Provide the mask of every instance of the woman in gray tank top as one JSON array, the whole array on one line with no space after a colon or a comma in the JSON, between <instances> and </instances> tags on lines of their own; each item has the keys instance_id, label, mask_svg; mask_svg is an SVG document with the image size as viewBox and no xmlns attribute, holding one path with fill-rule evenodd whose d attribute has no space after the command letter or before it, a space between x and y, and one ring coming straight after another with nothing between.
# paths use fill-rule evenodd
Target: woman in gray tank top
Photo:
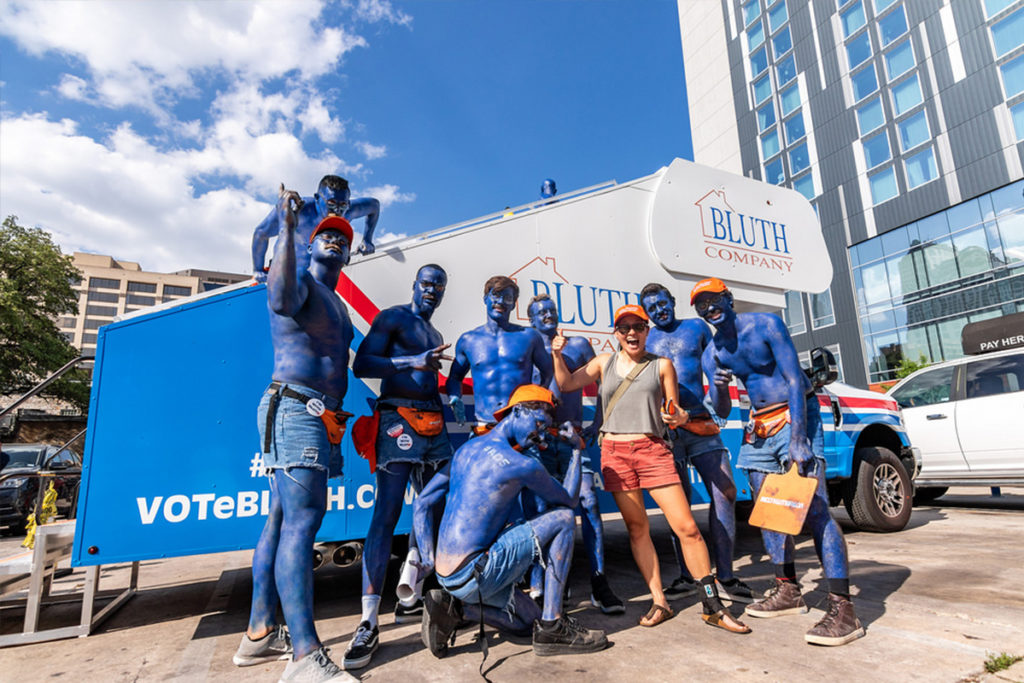
<instances>
[{"instance_id":1,"label":"woman in gray tank top","mask_svg":"<svg viewBox=\"0 0 1024 683\"><path fill-rule=\"evenodd\" d=\"M664 440L667 428L675 428L687 422L687 414L679 408L677 376L672 361L646 353L648 315L641 306L627 305L616 310L614 322L619 351L599 355L574 372L570 372L560 353L566 340L560 333L551 344L556 383L562 392L577 391L595 382L599 382L604 416L601 428L601 468L606 490L613 495L629 532L631 549L638 567L652 594L653 606L638 622L643 626L654 626L674 615L663 592L658 558L651 539L643 492L647 491L659 506L680 542L687 567L703 588L703 618L706 623L736 633L746 633L751 630L728 613L719 599L707 548L683 492L670 449Z\"/></svg>"}]
</instances>

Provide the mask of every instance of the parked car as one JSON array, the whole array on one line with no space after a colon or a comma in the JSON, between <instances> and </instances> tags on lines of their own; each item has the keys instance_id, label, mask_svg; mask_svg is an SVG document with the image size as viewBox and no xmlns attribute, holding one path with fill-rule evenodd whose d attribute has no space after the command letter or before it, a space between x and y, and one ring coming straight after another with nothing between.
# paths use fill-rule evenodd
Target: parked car
<instances>
[{"instance_id":1,"label":"parked car","mask_svg":"<svg viewBox=\"0 0 1024 683\"><path fill-rule=\"evenodd\" d=\"M81 475L82 459L72 448L59 449L58 447L44 444L2 444L0 448L0 529L7 526L16 532L22 530L29 514L40 499L38 495L42 481L44 489L52 480L57 493L57 506L58 514L68 518L74 517Z\"/></svg>"},{"instance_id":2,"label":"parked car","mask_svg":"<svg viewBox=\"0 0 1024 683\"><path fill-rule=\"evenodd\" d=\"M917 502L929 502L944 494L949 486L997 486L1024 485L1024 435L1016 430L1024 416L1024 349L1018 348L948 361L919 370L895 385L887 393L900 405L907 432L915 446L921 449L922 466L915 480Z\"/></svg>"}]
</instances>

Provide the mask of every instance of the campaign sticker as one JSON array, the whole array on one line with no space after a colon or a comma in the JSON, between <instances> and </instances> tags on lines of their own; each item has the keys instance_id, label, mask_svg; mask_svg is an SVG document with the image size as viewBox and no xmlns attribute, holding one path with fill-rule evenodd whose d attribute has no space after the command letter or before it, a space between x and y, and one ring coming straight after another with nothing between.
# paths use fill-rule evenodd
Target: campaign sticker
<instances>
[{"instance_id":1,"label":"campaign sticker","mask_svg":"<svg viewBox=\"0 0 1024 683\"><path fill-rule=\"evenodd\" d=\"M397 439L396 444L400 450L405 451L411 449L413 444L413 441L410 435L402 433Z\"/></svg>"},{"instance_id":2,"label":"campaign sticker","mask_svg":"<svg viewBox=\"0 0 1024 683\"><path fill-rule=\"evenodd\" d=\"M306 409L309 414L316 417L322 416L326 410L325 406L322 400L315 398L310 398L306 404Z\"/></svg>"},{"instance_id":3,"label":"campaign sticker","mask_svg":"<svg viewBox=\"0 0 1024 683\"><path fill-rule=\"evenodd\" d=\"M386 435L392 438L396 438L403 434L404 430L402 424L397 423L386 429Z\"/></svg>"}]
</instances>

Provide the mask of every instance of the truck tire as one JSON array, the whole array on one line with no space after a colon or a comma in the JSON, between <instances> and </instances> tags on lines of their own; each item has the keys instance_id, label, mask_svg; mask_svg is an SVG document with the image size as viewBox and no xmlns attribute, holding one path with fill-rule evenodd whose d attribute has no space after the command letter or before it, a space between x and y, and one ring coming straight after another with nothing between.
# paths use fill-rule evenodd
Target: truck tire
<instances>
[{"instance_id":1,"label":"truck tire","mask_svg":"<svg viewBox=\"0 0 1024 683\"><path fill-rule=\"evenodd\" d=\"M902 530L908 522L912 511L911 488L910 478L904 466L893 452L883 447L867 447L856 450L854 461L855 471L849 481L851 488L844 497L846 508L853 522L863 531L890 532Z\"/></svg>"},{"instance_id":2,"label":"truck tire","mask_svg":"<svg viewBox=\"0 0 1024 683\"><path fill-rule=\"evenodd\" d=\"M913 501L913 505L924 505L932 503L948 491L948 487L921 487L915 489Z\"/></svg>"}]
</instances>

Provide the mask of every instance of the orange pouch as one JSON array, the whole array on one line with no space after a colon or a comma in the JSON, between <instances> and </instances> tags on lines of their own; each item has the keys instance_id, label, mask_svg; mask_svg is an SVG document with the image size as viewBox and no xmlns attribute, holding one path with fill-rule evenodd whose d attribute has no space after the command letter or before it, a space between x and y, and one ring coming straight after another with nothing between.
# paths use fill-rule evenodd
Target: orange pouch
<instances>
[{"instance_id":1,"label":"orange pouch","mask_svg":"<svg viewBox=\"0 0 1024 683\"><path fill-rule=\"evenodd\" d=\"M422 436L436 436L442 432L444 425L443 413L439 412L420 410L408 407L396 406L395 409L399 414L410 426L416 433Z\"/></svg>"},{"instance_id":2,"label":"orange pouch","mask_svg":"<svg viewBox=\"0 0 1024 683\"><path fill-rule=\"evenodd\" d=\"M347 419L353 415L345 411L337 410L339 411L326 411L320 416L326 428L329 442L335 445L340 444L346 430L346 425Z\"/></svg>"},{"instance_id":3,"label":"orange pouch","mask_svg":"<svg viewBox=\"0 0 1024 683\"><path fill-rule=\"evenodd\" d=\"M496 425L492 424L481 425L477 424L472 426L471 429L475 436L481 436L486 434L493 429L493 427Z\"/></svg>"},{"instance_id":4,"label":"orange pouch","mask_svg":"<svg viewBox=\"0 0 1024 683\"><path fill-rule=\"evenodd\" d=\"M699 436L712 436L720 433L720 429L716 423L709 417L692 419L683 424L682 428L689 432Z\"/></svg>"},{"instance_id":5,"label":"orange pouch","mask_svg":"<svg viewBox=\"0 0 1024 683\"><path fill-rule=\"evenodd\" d=\"M790 417L788 404L784 403L767 407L752 414L745 437L746 443L752 443L754 438L767 438L775 435L790 421Z\"/></svg>"},{"instance_id":6,"label":"orange pouch","mask_svg":"<svg viewBox=\"0 0 1024 683\"><path fill-rule=\"evenodd\" d=\"M372 474L376 469L376 440L379 429L380 413L376 411L369 415L360 416L353 424L352 439L356 452L368 462Z\"/></svg>"}]
</instances>

